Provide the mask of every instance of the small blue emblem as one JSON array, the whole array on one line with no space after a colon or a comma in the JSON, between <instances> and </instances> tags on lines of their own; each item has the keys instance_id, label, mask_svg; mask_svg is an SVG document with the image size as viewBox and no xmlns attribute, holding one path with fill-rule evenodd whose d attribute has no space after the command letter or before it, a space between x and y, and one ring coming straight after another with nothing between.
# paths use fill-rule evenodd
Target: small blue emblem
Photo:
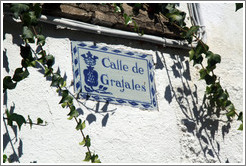
<instances>
[{"instance_id":1,"label":"small blue emblem","mask_svg":"<svg viewBox=\"0 0 246 166\"><path fill-rule=\"evenodd\" d=\"M95 66L96 65L96 61L98 58L97 56L93 56L89 50L86 55L84 54L80 55L84 58L85 63L89 66L86 67L88 68L83 70L84 78L86 85L84 85L85 90L88 92L95 92L105 94L113 94L110 92L106 92L106 91L108 88L101 85L100 84L99 89L95 89L92 87L97 87L98 85L98 72L91 66Z\"/></svg>"}]
</instances>

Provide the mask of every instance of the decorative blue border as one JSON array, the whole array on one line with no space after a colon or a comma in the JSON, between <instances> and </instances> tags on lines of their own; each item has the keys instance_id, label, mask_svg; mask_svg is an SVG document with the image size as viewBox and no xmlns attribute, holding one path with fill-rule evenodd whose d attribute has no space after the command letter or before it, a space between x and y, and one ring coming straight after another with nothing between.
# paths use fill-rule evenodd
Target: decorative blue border
<instances>
[{"instance_id":1,"label":"decorative blue border","mask_svg":"<svg viewBox=\"0 0 246 166\"><path fill-rule=\"evenodd\" d=\"M115 49L110 48L106 46L102 47L96 46L98 45L93 45L90 43L83 42L71 41L72 63L73 67L74 83L74 89L75 93L78 93L80 98L93 100L112 103L114 104L127 105L140 108L143 109L155 109L157 108L157 104L156 91L154 80L154 67L153 62L152 55L146 54L141 54L136 52L126 51ZM148 71L149 72L148 76L150 96L150 102L142 102L137 100L131 100L113 97L110 97L102 94L98 95L88 92L82 92L82 89L81 72L79 60L80 60L79 53L79 48L83 49L104 52L111 54L128 57L144 60L146 60Z\"/></svg>"}]
</instances>

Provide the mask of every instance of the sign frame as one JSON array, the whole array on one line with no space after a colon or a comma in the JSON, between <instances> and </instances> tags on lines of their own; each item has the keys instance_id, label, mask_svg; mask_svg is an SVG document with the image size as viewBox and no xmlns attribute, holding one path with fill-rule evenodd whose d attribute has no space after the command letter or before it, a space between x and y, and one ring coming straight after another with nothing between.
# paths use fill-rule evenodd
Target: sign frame
<instances>
[{"instance_id":1,"label":"sign frame","mask_svg":"<svg viewBox=\"0 0 246 166\"><path fill-rule=\"evenodd\" d=\"M157 103L156 90L154 78L154 64L152 55L146 54L130 51L123 49L116 49L106 46L102 46L96 45L91 42L71 41L72 63L73 68L74 86L74 92L82 99L97 101L121 105L129 105L133 107L137 107L141 109L146 109L150 110L157 109ZM94 55L95 51L102 54L108 54L111 56L116 56L130 58L134 58L141 61L145 64L146 63L148 78L148 88L142 90L149 90L149 98L150 98L149 102L144 101L140 101L137 99L130 99L119 97L115 97L111 92L107 92L108 88L98 84L98 72L94 69L97 63L98 56ZM85 66L81 66L81 60L87 64ZM121 69L128 69L127 66L123 66L123 68L121 64ZM93 87L100 88L94 91ZM142 74L140 68L139 70L140 74Z\"/></svg>"}]
</instances>

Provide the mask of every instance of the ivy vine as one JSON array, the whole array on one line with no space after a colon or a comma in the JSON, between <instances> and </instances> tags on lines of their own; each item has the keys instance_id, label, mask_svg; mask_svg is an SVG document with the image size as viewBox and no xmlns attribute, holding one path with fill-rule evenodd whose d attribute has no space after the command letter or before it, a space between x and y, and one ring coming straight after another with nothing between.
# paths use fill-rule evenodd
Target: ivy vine
<instances>
[{"instance_id":1,"label":"ivy vine","mask_svg":"<svg viewBox=\"0 0 246 166\"><path fill-rule=\"evenodd\" d=\"M185 21L186 13L181 11L176 8L176 3L157 4L153 3L146 3L142 4L136 3L138 4L127 4L133 7L132 10L135 15L137 15L140 9L147 11L149 15L152 15L156 17L156 19L160 21L159 17L163 17L168 20L170 24L178 29L180 37L185 40L191 45L194 39L198 44L189 51L189 57L190 61L193 61L193 66L198 65L202 67L199 72L201 80L205 80L206 84L207 84L205 92L206 98L209 102L210 106L214 110L219 111L225 110L227 111L226 115L228 120L231 121L233 117L237 116L237 120L242 122L237 130L243 130L243 111L238 112L232 102L229 98L229 94L226 89L222 88L219 77L214 73L214 68L215 70L217 64L221 62L221 56L209 50L209 46L202 41L197 35L200 27L196 26L187 27ZM127 26L134 22L134 30L139 33L139 29L136 23L133 19L133 16L129 16L123 12L122 4L112 4L115 8L115 12L121 12L125 20L125 25ZM243 7L243 3L236 3L236 11ZM206 58L207 66L203 66L203 62ZM159 23L163 24L162 22Z\"/></svg>"},{"instance_id":2,"label":"ivy vine","mask_svg":"<svg viewBox=\"0 0 246 166\"><path fill-rule=\"evenodd\" d=\"M171 24L177 27L181 32L180 34L183 39L187 40L190 45L194 38L197 42L197 46L192 48L189 52L190 61L193 61L193 66L199 65L203 68L199 70L200 75L200 79L205 81L207 85L206 87L205 94L210 104L211 108L218 111L225 110L227 111L226 115L229 121L231 121L233 117L237 116L237 120L242 122L237 130L243 130L243 113L241 112L238 113L234 105L229 98L229 94L228 94L227 90L222 88L219 77L214 73L214 68L215 70L217 64L221 62L221 55L214 53L210 50L209 51L209 46L205 44L202 40L197 37L197 33L199 29L199 26L186 27L184 21L184 13L180 12L176 9L171 8L166 16L169 20ZM208 66L204 66L202 62L206 57L207 65Z\"/></svg>"},{"instance_id":3,"label":"ivy vine","mask_svg":"<svg viewBox=\"0 0 246 166\"><path fill-rule=\"evenodd\" d=\"M43 47L45 44L45 36L41 34L41 30L38 26L38 18L40 18L42 9L40 4L25 4L13 3L10 8L13 13L14 18L21 20L23 29L22 34L23 45L20 45L20 54L23 59L21 63L22 67L16 69L13 77L9 76L4 77L3 82L3 92L5 93L7 89L11 90L15 88L18 82L28 77L29 73L28 71L28 67L35 67L36 63L40 64L45 68L44 77L52 77L51 86L52 86L57 88L56 93L63 95L59 103L63 108L67 108L71 111L68 114L68 120L74 119L76 123L75 129L81 132L82 137L82 141L78 144L86 147L87 151L85 155L84 161L90 161L93 163L99 163L101 162L97 154L91 152L90 148L91 144L91 140L89 135L85 135L84 131L83 131L86 126L84 121L78 117L79 113L73 103L74 96L70 94L66 86L66 81L61 76L58 71L54 72L53 66L55 62L54 56L50 54L47 54ZM25 118L21 115L14 113L10 113L7 109L6 112L7 117L3 118L8 120L8 125L12 126L14 120L20 129L23 124L27 122ZM35 43L38 48L39 52L34 52L28 43ZM37 119L37 123L33 123L28 115L28 118L30 125L43 123L43 120L39 118ZM4 158L6 162L6 154Z\"/></svg>"}]
</instances>

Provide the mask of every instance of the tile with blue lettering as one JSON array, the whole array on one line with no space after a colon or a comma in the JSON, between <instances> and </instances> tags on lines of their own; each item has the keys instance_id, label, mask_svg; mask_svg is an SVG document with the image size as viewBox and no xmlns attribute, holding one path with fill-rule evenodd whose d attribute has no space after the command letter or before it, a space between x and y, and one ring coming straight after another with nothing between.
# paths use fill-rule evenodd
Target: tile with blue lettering
<instances>
[{"instance_id":1,"label":"tile with blue lettering","mask_svg":"<svg viewBox=\"0 0 246 166\"><path fill-rule=\"evenodd\" d=\"M105 46L100 46L87 42L72 41L71 43L73 67L75 93L78 93L80 98L106 102L115 104L128 105L139 108L152 110L157 108L156 91L154 80L154 68L152 55L139 53L121 49L115 49Z\"/></svg>"}]
</instances>

